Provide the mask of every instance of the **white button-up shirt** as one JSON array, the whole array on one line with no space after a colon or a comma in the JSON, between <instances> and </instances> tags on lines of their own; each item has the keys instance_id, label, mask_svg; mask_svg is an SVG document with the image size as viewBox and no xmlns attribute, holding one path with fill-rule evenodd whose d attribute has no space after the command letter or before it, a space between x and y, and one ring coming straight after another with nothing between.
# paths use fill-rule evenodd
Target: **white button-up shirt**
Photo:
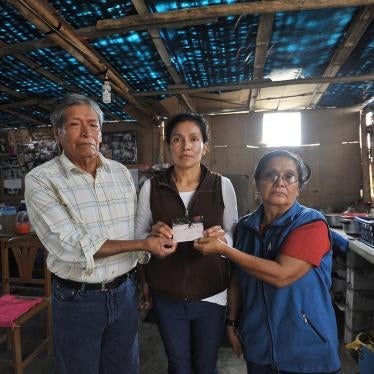
<instances>
[{"instance_id":1,"label":"white button-up shirt","mask_svg":"<svg viewBox=\"0 0 374 374\"><path fill-rule=\"evenodd\" d=\"M47 264L50 271L62 278L83 282L95 283L111 280L131 270L142 256L144 252L127 252L99 259L93 257L106 240L134 240L134 222L136 206L136 193L132 178L127 168L120 163L104 158L100 153L98 166L95 178L75 165L63 154L31 170L25 177L25 197L30 221L36 233L48 252Z\"/></svg>"}]
</instances>

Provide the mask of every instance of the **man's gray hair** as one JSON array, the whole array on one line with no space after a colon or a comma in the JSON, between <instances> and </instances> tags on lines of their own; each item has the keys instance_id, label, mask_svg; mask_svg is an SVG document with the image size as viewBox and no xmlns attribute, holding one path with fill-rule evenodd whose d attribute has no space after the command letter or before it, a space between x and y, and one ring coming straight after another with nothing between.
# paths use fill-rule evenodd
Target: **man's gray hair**
<instances>
[{"instance_id":1,"label":"man's gray hair","mask_svg":"<svg viewBox=\"0 0 374 374\"><path fill-rule=\"evenodd\" d=\"M64 97L60 102L59 101L50 115L50 120L53 126L58 129L62 129L65 121L66 120L65 113L68 108L75 105L84 105L88 106L97 114L100 126L101 129L104 117L103 113L98 104L93 100L84 95L78 94L72 93L74 94L69 94Z\"/></svg>"}]
</instances>

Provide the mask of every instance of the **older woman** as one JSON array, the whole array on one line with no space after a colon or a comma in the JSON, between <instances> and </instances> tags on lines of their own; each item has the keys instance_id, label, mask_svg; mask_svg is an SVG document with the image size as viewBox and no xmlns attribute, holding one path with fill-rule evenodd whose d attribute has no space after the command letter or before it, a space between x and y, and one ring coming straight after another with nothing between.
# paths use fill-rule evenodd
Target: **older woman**
<instances>
[{"instance_id":1,"label":"older woman","mask_svg":"<svg viewBox=\"0 0 374 374\"><path fill-rule=\"evenodd\" d=\"M263 155L256 168L254 175L256 186L262 196L262 203L256 211L240 219L237 228L236 249L215 238L201 238L195 242L195 248L206 254L218 253L228 258L237 265L230 284L228 318L227 322L229 339L234 350L239 356L244 354L249 373L255 374L280 373L335 373L340 369L336 321L330 295L332 256L329 230L324 218L318 211L303 206L296 201L302 187L310 178L310 170L298 156L285 150L277 150Z\"/></svg>"},{"instance_id":2,"label":"older woman","mask_svg":"<svg viewBox=\"0 0 374 374\"><path fill-rule=\"evenodd\" d=\"M208 170L200 161L207 150L208 134L207 124L200 115L188 113L182 113L170 118L166 126L166 139L173 165L165 173L161 173L144 183L139 198L135 234L138 239L149 235L172 238L178 241L177 250L165 261L153 256L146 268L146 278L142 282L142 293L141 306L145 306L152 301L158 325L168 359L168 373L187 374L212 374L217 373L216 363L218 350L224 330L227 288L229 280L229 260L218 255L206 257L194 249L193 240L201 236L218 238L232 245L232 229L237 220L237 213L235 192L229 179Z\"/></svg>"}]
</instances>

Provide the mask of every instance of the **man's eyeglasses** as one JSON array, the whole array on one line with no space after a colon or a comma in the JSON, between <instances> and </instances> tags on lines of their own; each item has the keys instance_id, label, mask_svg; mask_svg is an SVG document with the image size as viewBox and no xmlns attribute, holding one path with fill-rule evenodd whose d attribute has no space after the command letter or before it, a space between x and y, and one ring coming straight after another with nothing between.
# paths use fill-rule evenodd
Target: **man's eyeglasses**
<instances>
[{"instance_id":1,"label":"man's eyeglasses","mask_svg":"<svg viewBox=\"0 0 374 374\"><path fill-rule=\"evenodd\" d=\"M285 184L289 185L298 182L298 176L294 174L290 173L282 174L282 175L278 173L273 171L269 171L269 172L263 174L260 179L271 183L275 183L277 182L279 178L281 178Z\"/></svg>"}]
</instances>

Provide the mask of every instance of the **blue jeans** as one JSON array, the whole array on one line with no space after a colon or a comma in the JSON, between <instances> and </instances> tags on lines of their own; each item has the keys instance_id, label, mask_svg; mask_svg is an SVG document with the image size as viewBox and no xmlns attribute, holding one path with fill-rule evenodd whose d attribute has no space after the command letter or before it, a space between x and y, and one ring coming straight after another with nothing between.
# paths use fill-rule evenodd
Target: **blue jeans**
<instances>
[{"instance_id":1,"label":"blue jeans","mask_svg":"<svg viewBox=\"0 0 374 374\"><path fill-rule=\"evenodd\" d=\"M168 360L168 372L174 374L189 374L193 371L194 374L216 374L217 370L216 366L218 351L222 338L224 330L225 307L212 303L200 301L183 301L172 299L160 294L153 294L153 299L154 309L162 340L164 344Z\"/></svg>"},{"instance_id":2,"label":"blue jeans","mask_svg":"<svg viewBox=\"0 0 374 374\"><path fill-rule=\"evenodd\" d=\"M52 308L54 341L55 359L55 366L57 374L134 374L139 372L138 319L137 291L135 277L133 275L116 288L104 291L94 290L88 290L80 291L64 286L53 280L52 289Z\"/></svg>"}]
</instances>

